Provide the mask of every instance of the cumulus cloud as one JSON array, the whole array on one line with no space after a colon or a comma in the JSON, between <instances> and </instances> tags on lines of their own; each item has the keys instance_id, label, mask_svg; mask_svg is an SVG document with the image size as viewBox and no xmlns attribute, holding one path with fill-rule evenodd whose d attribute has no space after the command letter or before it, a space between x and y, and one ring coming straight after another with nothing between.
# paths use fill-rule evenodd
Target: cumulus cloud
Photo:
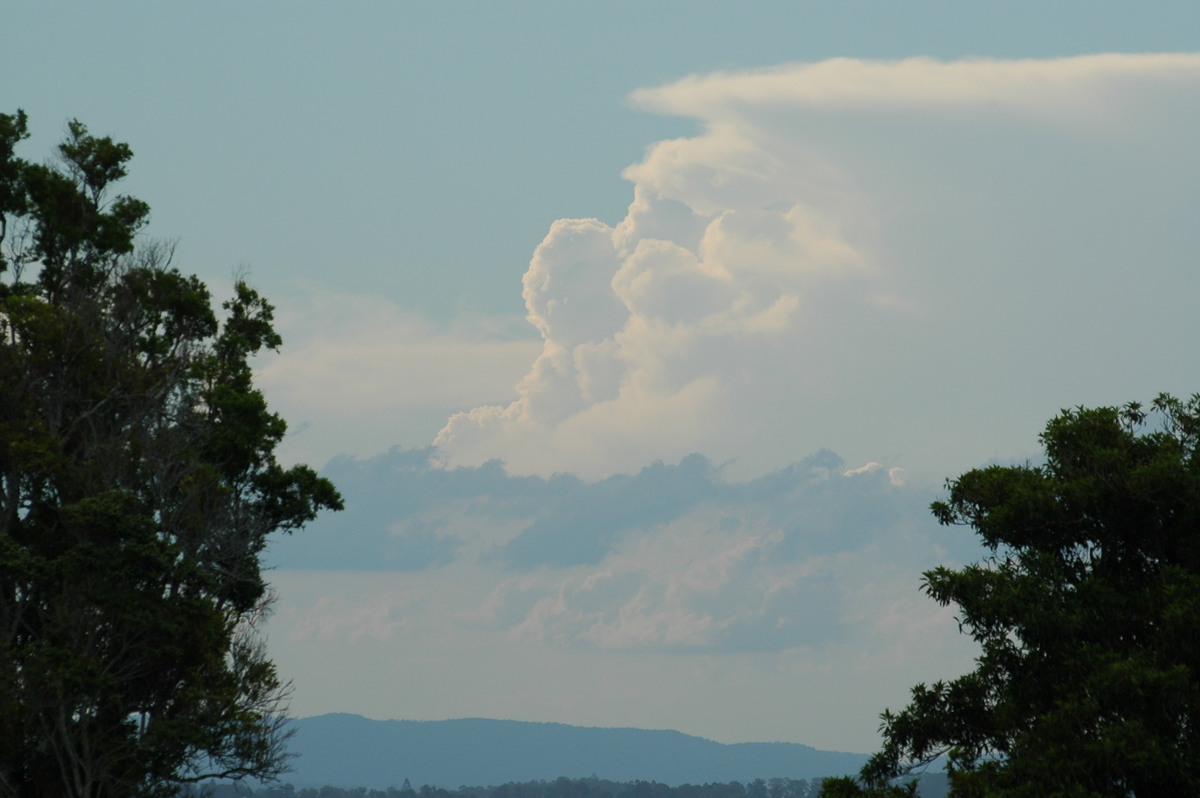
<instances>
[{"instance_id":1,"label":"cumulus cloud","mask_svg":"<svg viewBox=\"0 0 1200 798\"><path fill-rule=\"evenodd\" d=\"M814 323L816 305L830 299L826 281L867 273L865 259L839 235L837 222L799 204L775 210L752 205L701 214L674 201L640 195L629 217L616 229L595 220L558 220L537 250L524 280L529 319L544 336L542 353L517 387L520 399L506 406L485 406L454 416L435 440L449 464L476 463L499 457L517 472L549 473L560 469L592 477L635 468L657 457L676 459L692 450L728 452L754 429L756 423L732 423L752 393L770 390L768 375L789 356L788 345Z\"/></svg>"},{"instance_id":2,"label":"cumulus cloud","mask_svg":"<svg viewBox=\"0 0 1200 798\"><path fill-rule=\"evenodd\" d=\"M1178 120L1194 120L1200 56L1188 54L1086 56L1067 59L867 62L850 59L694 77L631 95L641 109L699 119L699 135L656 143L623 174L634 186L627 215L613 226L592 218L557 220L533 255L523 286L528 319L542 336L541 352L507 404L486 404L451 416L434 441L446 465L473 465L500 458L514 474L569 471L592 479L697 451L767 470L821 446L834 446L856 459L907 456L933 480L992 455L1003 441L1032 447L1034 431L1053 410L1117 385L1087 365L1114 334L1100 319L1128 299L1095 276L1130 269L1116 249L1136 249L1129 236L1146 235L1145 252L1159 246L1139 219L1149 214L1141 198L1192 146ZM1027 387L977 440L978 450L955 460L944 454L965 442L972 419L994 406L997 380ZM932 412L948 395L946 363L972 357L986 365L952 387L965 413ZM1003 342L988 329L1028 319ZM1139 170L1117 170L1132 146L1138 153ZM1084 364L1072 377L1055 364L1068 356ZM1119 230L1099 220L1123 214L1128 222ZM1051 363L1046 337L1064 342ZM1077 341L1060 336L1065 324Z\"/></svg>"}]
</instances>

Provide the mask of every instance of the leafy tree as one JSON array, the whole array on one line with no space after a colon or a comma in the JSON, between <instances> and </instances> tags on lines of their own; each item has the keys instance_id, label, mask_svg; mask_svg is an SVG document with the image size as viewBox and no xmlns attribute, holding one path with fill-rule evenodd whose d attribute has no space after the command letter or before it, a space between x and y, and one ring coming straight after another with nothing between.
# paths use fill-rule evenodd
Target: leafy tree
<instances>
[{"instance_id":1,"label":"leafy tree","mask_svg":"<svg viewBox=\"0 0 1200 798\"><path fill-rule=\"evenodd\" d=\"M171 267L171 247L136 240L150 213L145 202L111 192L133 154L127 145L93 135L77 120L70 123L55 164L26 163L14 154L27 132L26 116L0 115L0 427L0 795L93 798L173 795L180 785L208 778L275 777L286 764L281 709L286 692L253 630L269 599L259 561L268 533L293 530L342 502L333 486L305 466L283 469L272 455L286 428L252 384L251 356L279 344L269 303L240 281L219 321L204 283Z\"/></svg>"},{"instance_id":2,"label":"leafy tree","mask_svg":"<svg viewBox=\"0 0 1200 798\"><path fill-rule=\"evenodd\" d=\"M884 746L861 773L862 791L826 794L882 794L892 777L948 754L952 796L1110 796L1114 798L1200 795L1200 395L1184 401L1163 394L1146 410L1137 404L1067 411L1050 421L1041 437L1046 456L1045 464L975 469L948 484L949 500L932 505L940 523L972 525L992 554L982 562L957 570L941 567L925 574L925 591L941 604L958 606L960 627L982 646L975 670L955 680L914 687L908 708L883 715Z\"/></svg>"}]
</instances>

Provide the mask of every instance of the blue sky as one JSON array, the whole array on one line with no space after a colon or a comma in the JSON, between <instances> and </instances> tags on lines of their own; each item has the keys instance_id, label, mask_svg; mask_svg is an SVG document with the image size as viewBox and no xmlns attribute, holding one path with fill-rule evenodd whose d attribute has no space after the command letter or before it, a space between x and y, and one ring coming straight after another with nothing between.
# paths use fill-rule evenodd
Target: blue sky
<instances>
[{"instance_id":1,"label":"blue sky","mask_svg":"<svg viewBox=\"0 0 1200 798\"><path fill-rule=\"evenodd\" d=\"M0 109L28 111L34 133L24 155L48 153L71 117L132 144L136 157L125 189L152 204L151 236L179 240L177 264L224 292L239 269L276 303L285 349L260 363L259 383L293 427L283 457L326 466L354 500L349 510L276 547L279 606L270 627L272 651L296 685L294 711L431 719L472 715L677 729L725 741L792 740L829 748L870 750L881 709L901 704L912 682L957 674L971 661L947 611L920 597L920 570L973 557L969 534L935 528L924 509L945 478L982 463L1036 457L1036 432L1057 409L1195 392L1200 319L1194 314L1200 62L1195 55L1196 4L1088 2L973 4L944 2L364 3L47 4L16 1L0 16Z\"/></svg>"}]
</instances>

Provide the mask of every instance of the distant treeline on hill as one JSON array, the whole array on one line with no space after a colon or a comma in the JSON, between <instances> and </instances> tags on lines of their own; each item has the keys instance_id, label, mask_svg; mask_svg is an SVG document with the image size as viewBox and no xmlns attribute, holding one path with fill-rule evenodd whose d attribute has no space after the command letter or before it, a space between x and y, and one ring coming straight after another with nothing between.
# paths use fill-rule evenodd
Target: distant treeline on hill
<instances>
[{"instance_id":1,"label":"distant treeline on hill","mask_svg":"<svg viewBox=\"0 0 1200 798\"><path fill-rule=\"evenodd\" d=\"M582 779L559 778L552 781L541 780L484 787L463 787L453 790L424 785L417 789L412 788L406 780L403 786L385 789L347 788L328 786L299 788L287 783L253 788L236 785L204 785L193 794L199 796L207 795L213 798L810 798L819 794L820 780L774 778L769 780L757 779L745 785L738 782L672 786L652 781L617 782L593 777Z\"/></svg>"},{"instance_id":2,"label":"distant treeline on hill","mask_svg":"<svg viewBox=\"0 0 1200 798\"><path fill-rule=\"evenodd\" d=\"M820 791L821 779L756 779L746 784L738 782L672 786L651 781L618 782L593 777L581 779L558 778L552 781L541 780L484 787L462 787L452 790L426 785L414 790L406 779L402 786L385 789L347 788L328 786L299 788L287 783L253 789L236 785L206 785L191 794L216 798L816 798ZM939 798L946 795L945 776L940 774L927 774L920 779L919 795L925 798Z\"/></svg>"}]
</instances>

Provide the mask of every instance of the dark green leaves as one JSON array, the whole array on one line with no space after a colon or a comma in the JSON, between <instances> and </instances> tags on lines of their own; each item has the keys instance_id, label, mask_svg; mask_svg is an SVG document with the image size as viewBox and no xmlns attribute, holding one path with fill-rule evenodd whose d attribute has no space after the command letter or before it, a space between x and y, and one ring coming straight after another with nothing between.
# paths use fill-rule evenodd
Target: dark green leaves
<instances>
[{"instance_id":1,"label":"dark green leaves","mask_svg":"<svg viewBox=\"0 0 1200 798\"><path fill-rule=\"evenodd\" d=\"M1047 455L1044 466L992 467L968 472L948 485L949 497L932 508L941 524L970 524L994 553L987 561L957 569L941 567L925 574L925 591L939 603L957 607L961 629L980 644L976 670L955 680L914 687L909 707L883 716L884 747L861 774L867 788L882 789L891 778L948 753L953 795L1042 796L1200 795L1200 586L1200 396L1184 401L1161 395L1146 413L1139 405L1065 411L1049 422L1041 438Z\"/></svg>"},{"instance_id":2,"label":"dark green leaves","mask_svg":"<svg viewBox=\"0 0 1200 798\"><path fill-rule=\"evenodd\" d=\"M271 532L293 530L342 502L333 486L306 467L280 468L273 454L287 427L254 386L249 357L280 344L269 303L242 282L219 322L205 284L171 268L171 246L136 241L149 213L145 202L109 193L133 154L127 145L92 136L80 122L70 122L59 165L34 165L16 158L13 146L27 135L24 114L0 115L0 210L20 233L0 244L0 272L12 266L0 290L0 794L7 796L167 796L192 779L273 777L284 765L281 707L286 693L253 630L268 596L259 557Z\"/></svg>"}]
</instances>

